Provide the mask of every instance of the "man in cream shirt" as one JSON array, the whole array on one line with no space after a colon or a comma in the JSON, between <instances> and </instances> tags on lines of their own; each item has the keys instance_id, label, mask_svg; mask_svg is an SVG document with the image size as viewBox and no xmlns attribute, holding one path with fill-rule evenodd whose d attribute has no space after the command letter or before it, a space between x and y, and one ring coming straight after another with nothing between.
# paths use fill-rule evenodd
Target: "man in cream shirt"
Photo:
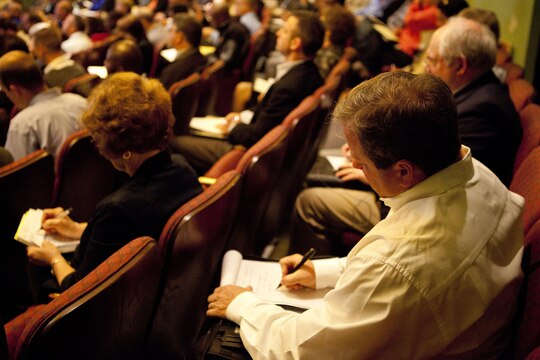
<instances>
[{"instance_id":1,"label":"man in cream shirt","mask_svg":"<svg viewBox=\"0 0 540 360\"><path fill-rule=\"evenodd\" d=\"M310 309L300 314L284 310L277 306L263 303L250 290L230 285L218 288L209 297L208 315L227 318L237 323L246 349L255 359L353 359L498 358L507 343L508 327L514 313L522 276L520 268L523 246L523 231L521 221L523 198L509 191L490 170L474 159L469 148L460 145L457 129L457 116L450 89L440 80L432 76L395 72L383 74L358 86L336 108L334 118L341 124L350 147L353 166L363 170L371 186L391 209L387 218L379 223L355 246L346 259L309 260L299 271L287 274L300 260L302 255L292 255L281 260L284 276L281 283L290 288L306 287L311 288L335 287L325 297L323 307Z\"/></svg>"}]
</instances>

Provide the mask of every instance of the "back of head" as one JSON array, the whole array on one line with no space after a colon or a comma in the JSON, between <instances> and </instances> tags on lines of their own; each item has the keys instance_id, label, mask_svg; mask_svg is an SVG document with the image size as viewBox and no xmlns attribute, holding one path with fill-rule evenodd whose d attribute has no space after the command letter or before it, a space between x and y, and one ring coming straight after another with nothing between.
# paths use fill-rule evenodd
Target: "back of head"
<instances>
[{"instance_id":1,"label":"back of head","mask_svg":"<svg viewBox=\"0 0 540 360\"><path fill-rule=\"evenodd\" d=\"M4 33L0 38L0 56L2 56L8 52L15 50L19 50L28 53L29 51L28 47L25 41L20 37L14 34L8 33Z\"/></svg>"},{"instance_id":2,"label":"back of head","mask_svg":"<svg viewBox=\"0 0 540 360\"><path fill-rule=\"evenodd\" d=\"M303 53L308 57L314 57L319 49L321 48L324 38L325 29L317 15L315 13L308 11L296 11L291 16L295 17L298 21L295 36L298 36L301 40Z\"/></svg>"},{"instance_id":3,"label":"back of head","mask_svg":"<svg viewBox=\"0 0 540 360\"><path fill-rule=\"evenodd\" d=\"M98 148L108 156L117 157L126 151L137 153L145 153L153 150L166 148L168 140L168 129L174 122L169 94L158 80L144 78L134 73L126 72L115 73L93 89L88 99L88 106L82 117L83 124L91 133Z\"/></svg>"},{"instance_id":4,"label":"back of head","mask_svg":"<svg viewBox=\"0 0 540 360\"><path fill-rule=\"evenodd\" d=\"M109 74L120 72L133 72L141 75L143 71L143 57L139 47L133 40L121 40L110 45L106 53L105 64Z\"/></svg>"},{"instance_id":5,"label":"back of head","mask_svg":"<svg viewBox=\"0 0 540 360\"><path fill-rule=\"evenodd\" d=\"M347 41L352 37L355 32L355 19L353 14L341 5L336 4L326 9L324 13L324 22L326 30L330 31L330 39L331 43L340 46L345 46Z\"/></svg>"},{"instance_id":6,"label":"back of head","mask_svg":"<svg viewBox=\"0 0 540 360\"><path fill-rule=\"evenodd\" d=\"M484 72L489 70L495 65L497 46L494 34L484 25L475 21L460 17L454 17L449 20L447 24L438 29L437 33L439 41L439 53L446 63L450 64L455 59L461 56L466 57L468 66L478 72Z\"/></svg>"},{"instance_id":7,"label":"back of head","mask_svg":"<svg viewBox=\"0 0 540 360\"><path fill-rule=\"evenodd\" d=\"M62 40L60 32L55 28L49 27L39 31L32 36L32 40L35 47L39 46L43 46L47 50L50 52L61 52L61 44Z\"/></svg>"},{"instance_id":8,"label":"back of head","mask_svg":"<svg viewBox=\"0 0 540 360\"><path fill-rule=\"evenodd\" d=\"M202 28L199 22L188 14L176 14L173 19L173 21L177 29L177 31L182 32L187 40L193 47L198 48L200 44L202 35Z\"/></svg>"},{"instance_id":9,"label":"back of head","mask_svg":"<svg viewBox=\"0 0 540 360\"><path fill-rule=\"evenodd\" d=\"M470 8L466 8L457 15L471 20L476 21L485 25L492 31L495 36L496 41L498 42L500 37L500 29L499 22L497 16L493 11L485 9L469 7Z\"/></svg>"},{"instance_id":10,"label":"back of head","mask_svg":"<svg viewBox=\"0 0 540 360\"><path fill-rule=\"evenodd\" d=\"M19 50L15 50L7 53L0 58L0 81L3 86L8 87L11 85L16 85L29 90L41 89L44 85L42 74L34 60L30 54Z\"/></svg>"},{"instance_id":11,"label":"back of head","mask_svg":"<svg viewBox=\"0 0 540 360\"><path fill-rule=\"evenodd\" d=\"M457 127L457 113L452 94L443 81L434 76L427 74L415 75L404 72L388 72L366 81L354 88L345 99L339 102L333 114L334 119L358 138L366 154L379 169L386 169L400 160L407 160L419 167L429 176L445 168L457 160L459 156L460 144Z\"/></svg>"}]
</instances>

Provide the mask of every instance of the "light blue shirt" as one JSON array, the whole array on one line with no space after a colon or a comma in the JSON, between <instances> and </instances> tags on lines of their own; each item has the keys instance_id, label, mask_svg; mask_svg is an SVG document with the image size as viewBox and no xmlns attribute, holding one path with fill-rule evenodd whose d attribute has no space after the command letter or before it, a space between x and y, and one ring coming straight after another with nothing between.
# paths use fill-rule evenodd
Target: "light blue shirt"
<instances>
[{"instance_id":1,"label":"light blue shirt","mask_svg":"<svg viewBox=\"0 0 540 360\"><path fill-rule=\"evenodd\" d=\"M59 88L52 88L34 96L27 107L20 111L11 121L9 126L5 148L10 151L15 161L39 149L44 149L55 156L66 138L74 132L81 129L80 117L86 106L86 99L79 95L70 93L62 94Z\"/></svg>"}]
</instances>

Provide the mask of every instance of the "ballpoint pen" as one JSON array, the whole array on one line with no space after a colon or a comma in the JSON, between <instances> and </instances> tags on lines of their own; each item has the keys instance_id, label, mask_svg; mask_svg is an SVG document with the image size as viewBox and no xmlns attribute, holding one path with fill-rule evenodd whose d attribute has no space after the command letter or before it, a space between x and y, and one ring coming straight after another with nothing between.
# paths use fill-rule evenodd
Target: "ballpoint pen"
<instances>
[{"instance_id":1,"label":"ballpoint pen","mask_svg":"<svg viewBox=\"0 0 540 360\"><path fill-rule=\"evenodd\" d=\"M62 218L69 216L73 208L70 207L70 208L64 210L55 216L53 218L57 219Z\"/></svg>"},{"instance_id":2,"label":"ballpoint pen","mask_svg":"<svg viewBox=\"0 0 540 360\"><path fill-rule=\"evenodd\" d=\"M313 248L310 248L304 255L301 260L288 274L291 274L295 272L301 268L305 263L313 257L316 252L317 251ZM281 286L281 284L279 284L277 288L279 289Z\"/></svg>"}]
</instances>

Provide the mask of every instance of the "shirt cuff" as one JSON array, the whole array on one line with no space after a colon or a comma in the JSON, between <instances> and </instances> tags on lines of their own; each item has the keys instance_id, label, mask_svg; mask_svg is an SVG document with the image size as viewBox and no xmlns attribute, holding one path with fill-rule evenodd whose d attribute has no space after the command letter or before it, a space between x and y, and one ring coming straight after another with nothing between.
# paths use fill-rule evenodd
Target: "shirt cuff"
<instances>
[{"instance_id":1,"label":"shirt cuff","mask_svg":"<svg viewBox=\"0 0 540 360\"><path fill-rule=\"evenodd\" d=\"M328 259L323 259L313 260L313 262L316 278L316 289L330 288L334 288L344 268L346 258L330 258Z\"/></svg>"},{"instance_id":2,"label":"shirt cuff","mask_svg":"<svg viewBox=\"0 0 540 360\"><path fill-rule=\"evenodd\" d=\"M250 291L246 291L237 296L229 305L226 311L226 315L227 319L232 321L239 325L241 321L242 317L242 311L255 304L260 302L260 300L254 293Z\"/></svg>"}]
</instances>

